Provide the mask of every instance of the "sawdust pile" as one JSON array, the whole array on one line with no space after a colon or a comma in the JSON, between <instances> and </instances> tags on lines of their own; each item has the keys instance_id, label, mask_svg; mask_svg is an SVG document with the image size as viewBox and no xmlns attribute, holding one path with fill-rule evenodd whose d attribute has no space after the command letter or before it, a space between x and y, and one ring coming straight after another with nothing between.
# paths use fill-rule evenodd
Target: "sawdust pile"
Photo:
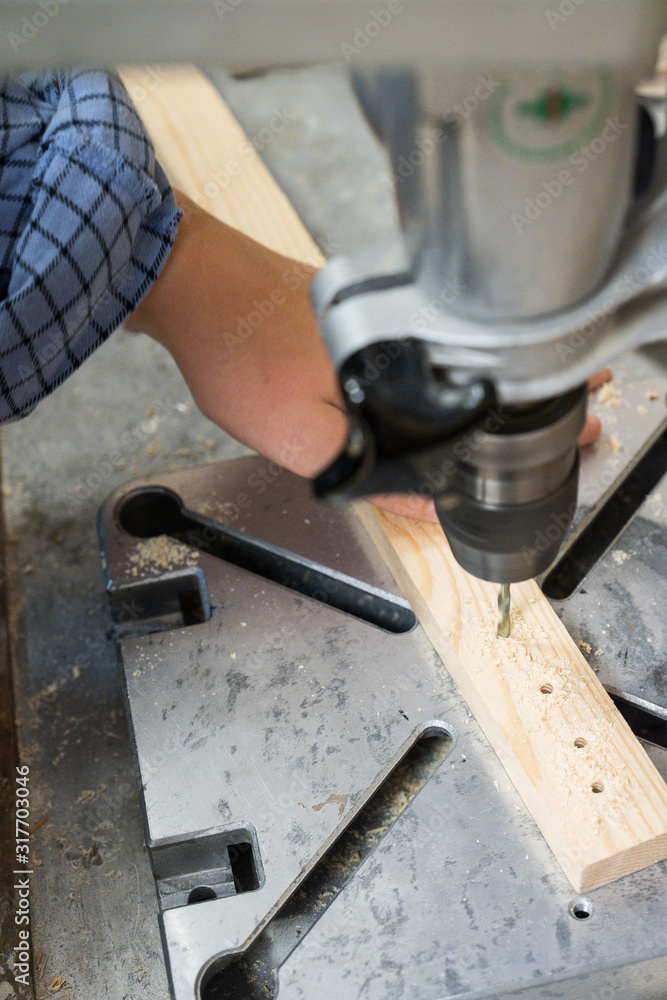
<instances>
[{"instance_id":1,"label":"sawdust pile","mask_svg":"<svg viewBox=\"0 0 667 1000\"><path fill-rule=\"evenodd\" d=\"M128 559L131 566L129 571L131 576L137 576L152 572L162 572L185 566L194 566L198 564L199 553L188 546L166 535L159 535L138 543Z\"/></svg>"}]
</instances>

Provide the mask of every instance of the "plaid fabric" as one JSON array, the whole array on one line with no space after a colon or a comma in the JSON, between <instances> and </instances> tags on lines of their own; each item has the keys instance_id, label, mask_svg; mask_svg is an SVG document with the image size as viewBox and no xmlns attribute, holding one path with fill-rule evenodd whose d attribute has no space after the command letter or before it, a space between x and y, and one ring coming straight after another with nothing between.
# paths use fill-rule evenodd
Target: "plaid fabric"
<instances>
[{"instance_id":1,"label":"plaid fabric","mask_svg":"<svg viewBox=\"0 0 667 1000\"><path fill-rule=\"evenodd\" d=\"M0 80L0 423L23 417L82 363L125 319L154 282L172 244L181 214L142 124L118 76L84 69L58 74L25 74Z\"/></svg>"}]
</instances>

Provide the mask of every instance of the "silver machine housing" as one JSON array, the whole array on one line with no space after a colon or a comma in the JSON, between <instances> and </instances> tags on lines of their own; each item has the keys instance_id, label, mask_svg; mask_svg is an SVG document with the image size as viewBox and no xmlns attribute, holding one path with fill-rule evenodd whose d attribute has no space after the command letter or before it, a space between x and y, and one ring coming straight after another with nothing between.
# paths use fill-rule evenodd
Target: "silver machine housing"
<instances>
[{"instance_id":1,"label":"silver machine housing","mask_svg":"<svg viewBox=\"0 0 667 1000\"><path fill-rule=\"evenodd\" d=\"M551 62L546 51L518 66L490 65L412 70L363 69L356 74L356 88L369 120L389 151L403 236L402 246L382 247L330 263L314 282L314 303L354 421L347 459L318 484L322 495L349 496L401 488L435 498L438 515L458 561L478 578L509 583L542 574L555 559L577 503L578 437L585 417L585 380L623 351L644 345L658 350L664 339L667 268L667 220L664 103L659 77L646 83L657 49L657 38L642 60ZM414 412L415 398L433 402L429 414ZM535 546L549 528L552 545ZM395 414L409 418L395 426Z\"/></svg>"}]
</instances>

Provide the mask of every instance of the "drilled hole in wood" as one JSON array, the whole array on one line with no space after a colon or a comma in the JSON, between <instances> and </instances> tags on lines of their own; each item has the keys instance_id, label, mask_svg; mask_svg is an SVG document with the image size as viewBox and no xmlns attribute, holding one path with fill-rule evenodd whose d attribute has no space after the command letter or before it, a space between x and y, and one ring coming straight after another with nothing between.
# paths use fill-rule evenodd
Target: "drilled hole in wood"
<instances>
[{"instance_id":1,"label":"drilled hole in wood","mask_svg":"<svg viewBox=\"0 0 667 1000\"><path fill-rule=\"evenodd\" d=\"M591 787L592 793L602 793L604 790L604 785L600 782L594 782Z\"/></svg>"},{"instance_id":2,"label":"drilled hole in wood","mask_svg":"<svg viewBox=\"0 0 667 1000\"><path fill-rule=\"evenodd\" d=\"M541 686L540 690L542 694L549 695L553 693L553 685L546 683Z\"/></svg>"},{"instance_id":3,"label":"drilled hole in wood","mask_svg":"<svg viewBox=\"0 0 667 1000\"><path fill-rule=\"evenodd\" d=\"M587 743L586 739L582 738L583 737L579 737L574 740L574 747L581 749L586 747Z\"/></svg>"}]
</instances>

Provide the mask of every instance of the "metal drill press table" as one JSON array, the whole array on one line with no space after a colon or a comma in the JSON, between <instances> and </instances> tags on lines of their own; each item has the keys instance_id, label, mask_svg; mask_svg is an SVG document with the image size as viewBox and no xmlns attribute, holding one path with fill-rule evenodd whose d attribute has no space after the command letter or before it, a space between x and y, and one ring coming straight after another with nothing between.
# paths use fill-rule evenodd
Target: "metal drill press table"
<instances>
[{"instance_id":1,"label":"metal drill press table","mask_svg":"<svg viewBox=\"0 0 667 1000\"><path fill-rule=\"evenodd\" d=\"M208 997L408 997L575 997L589 991L605 996L659 997L667 985L667 901L662 864L594 893L593 914L588 899L574 895L395 586L348 511L330 510L312 500L306 483L257 457L130 483L111 495L99 516L111 604L120 623L119 655L141 789L145 827L161 910L162 935L175 1000ZM367 843L367 816L405 758L402 799L384 823L386 835ZM357 830L354 855L341 861L335 838L353 821ZM628 695L638 681L625 657L617 686ZM338 880L322 882L333 857L346 870ZM412 772L411 750L420 752L422 771ZM646 569L640 554L633 573Z\"/></svg>"}]
</instances>

